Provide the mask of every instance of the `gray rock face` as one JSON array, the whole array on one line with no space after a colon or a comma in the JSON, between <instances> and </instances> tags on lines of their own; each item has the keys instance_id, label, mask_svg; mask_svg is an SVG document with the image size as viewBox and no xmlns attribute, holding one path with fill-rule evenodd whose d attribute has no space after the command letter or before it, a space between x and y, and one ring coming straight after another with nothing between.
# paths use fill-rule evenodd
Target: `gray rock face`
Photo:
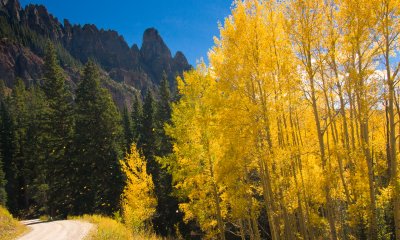
<instances>
[{"instance_id":1,"label":"gray rock face","mask_svg":"<svg viewBox=\"0 0 400 240\"><path fill-rule=\"evenodd\" d=\"M171 53L169 49L166 45L156 29L150 28L144 32L142 46L140 50L140 55L143 60L144 64L148 67L150 72L153 76L156 84L160 83L162 76L164 72L168 74L171 72L171 68L172 60Z\"/></svg>"},{"instance_id":2,"label":"gray rock face","mask_svg":"<svg viewBox=\"0 0 400 240\"><path fill-rule=\"evenodd\" d=\"M104 69L108 71L113 68L117 67L127 69L132 68L133 65L138 62L138 56L134 55L123 38L115 31L98 29L95 25L87 24L82 27L78 25L71 26L71 25L64 27L69 31L64 35L68 36L63 39L65 48L71 53L71 55L82 62L86 62L91 57L101 64Z\"/></svg>"},{"instance_id":3,"label":"gray rock face","mask_svg":"<svg viewBox=\"0 0 400 240\"><path fill-rule=\"evenodd\" d=\"M27 5L25 9L21 11L22 18L20 23L28 27L38 34L44 36L48 37L51 41L58 41L62 39L64 34L63 31L62 26L59 22L53 15L49 14L47 10L44 6L40 5L35 5L29 4L31 5Z\"/></svg>"},{"instance_id":4,"label":"gray rock face","mask_svg":"<svg viewBox=\"0 0 400 240\"><path fill-rule=\"evenodd\" d=\"M42 73L41 68L43 64L43 60L28 49L19 44L13 43L4 39L0 41L0 79L4 80L7 86L12 86L17 78L25 79L27 82L37 80L41 77Z\"/></svg>"},{"instance_id":5,"label":"gray rock face","mask_svg":"<svg viewBox=\"0 0 400 240\"><path fill-rule=\"evenodd\" d=\"M182 75L183 71L187 71L190 70L191 67L186 58L184 54L180 51L178 51L175 55L173 59L172 71L175 73L177 73L180 75Z\"/></svg>"},{"instance_id":6,"label":"gray rock face","mask_svg":"<svg viewBox=\"0 0 400 240\"><path fill-rule=\"evenodd\" d=\"M20 21L20 16L21 8L20 4L18 0L2 0L2 6L8 13L10 18L17 20L15 21Z\"/></svg>"}]
</instances>

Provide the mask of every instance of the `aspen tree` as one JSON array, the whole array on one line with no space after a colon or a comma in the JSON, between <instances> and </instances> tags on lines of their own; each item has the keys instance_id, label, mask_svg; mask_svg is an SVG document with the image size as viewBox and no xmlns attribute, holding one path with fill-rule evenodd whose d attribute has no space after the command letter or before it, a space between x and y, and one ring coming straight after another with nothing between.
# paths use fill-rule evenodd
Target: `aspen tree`
<instances>
[{"instance_id":1,"label":"aspen tree","mask_svg":"<svg viewBox=\"0 0 400 240\"><path fill-rule=\"evenodd\" d=\"M188 219L196 219L209 238L220 237L223 231L235 234L243 239L259 239L267 236L273 239L316 239L320 237L332 239L345 239L358 238L381 239L390 238L392 225L386 214L391 214L391 198L396 199L390 187L385 187L386 172L389 155L385 154L385 129L382 124L385 118L382 106L384 85L388 83L381 78L379 67L376 63L382 39L378 30L380 16L373 7L376 2L349 0L255 1L235 1L231 15L220 26L220 36L215 39L215 45L209 53L210 66L202 65L195 71L188 74L180 81L182 98L173 109L173 120L166 132L175 139L174 154L164 160L173 175L177 194L185 199L181 207ZM265 222L259 220L263 215L267 218L268 233L263 232ZM399 115L400 109L396 94L393 101ZM213 160L206 165L209 155ZM200 182L205 187L196 189ZM213 220L206 223L205 216ZM196 167L200 162L204 168ZM204 214L198 213L202 207Z\"/></svg>"},{"instance_id":2,"label":"aspen tree","mask_svg":"<svg viewBox=\"0 0 400 240\"><path fill-rule=\"evenodd\" d=\"M377 40L378 44L385 68L385 78L387 87L388 115L389 119L388 124L388 134L389 132L388 144L389 150L387 155L389 175L390 181L394 188L393 198L394 210L395 234L397 238L400 238L400 189L398 171L398 165L397 154L395 116L394 110L395 94L395 81L398 77L400 67L400 63L393 65L392 57L394 56L395 52L399 50L400 32L400 2L393 0L376 0L375 16L377 17L378 24L377 29L378 35Z\"/></svg>"},{"instance_id":3,"label":"aspen tree","mask_svg":"<svg viewBox=\"0 0 400 240\"><path fill-rule=\"evenodd\" d=\"M121 199L123 218L126 225L137 231L143 230L146 224L149 224L149 222L154 215L157 202L154 192L154 186L151 175L147 173L145 160L138 151L135 144L132 144L128 154L127 155L124 160L120 160L122 170L126 177L126 182Z\"/></svg>"},{"instance_id":4,"label":"aspen tree","mask_svg":"<svg viewBox=\"0 0 400 240\"><path fill-rule=\"evenodd\" d=\"M371 17L373 6L371 1L355 0L343 0L341 7L341 19L343 22L343 29L347 50L349 52L348 56L351 56L350 61L350 79L354 85L354 95L356 103L357 117L357 126L359 130L360 147L362 151L367 164L369 191L369 237L372 239L377 239L377 224L376 201L376 189L374 179L374 168L373 159L371 155L371 150L369 124L368 125L371 106L368 97L368 81L371 75L371 69L373 62L376 58L377 50L374 44L374 33L369 30L375 26L375 18Z\"/></svg>"},{"instance_id":5,"label":"aspen tree","mask_svg":"<svg viewBox=\"0 0 400 240\"><path fill-rule=\"evenodd\" d=\"M321 161L321 165L324 172L324 176L328 177L327 163L327 159L324 138L325 130L321 124L321 114L318 108L316 75L318 71L318 65L316 62L319 56L317 55L321 47L322 21L323 1L315 0L309 0L305 1L296 1L291 4L288 13L288 27L293 43L296 47L296 51L303 68L307 85L308 97L313 109L313 112L316 128L319 146L319 153ZM337 239L337 234L335 224L331 194L331 186L329 186L329 180L325 179L325 184L324 188L327 208L325 209L329 224L330 230L330 239Z\"/></svg>"},{"instance_id":6,"label":"aspen tree","mask_svg":"<svg viewBox=\"0 0 400 240\"><path fill-rule=\"evenodd\" d=\"M274 193L271 169L274 159L273 154L273 144L271 134L271 123L270 116L271 110L268 101L269 90L265 87L270 85L270 79L266 73L270 68L269 51L269 38L264 20L265 8L259 1L248 1L244 2L238 1L233 11L232 16L226 19L224 27L221 30L221 38L216 40L216 46L210 56L214 72L220 80L221 91L225 92L231 89L234 94L240 94L249 105L249 117L254 119L253 126L255 136L253 144L255 146L253 158L257 159L261 181L262 190L264 198L264 203L266 208L273 239L280 239L279 216ZM239 71L231 71L231 69L236 69Z\"/></svg>"},{"instance_id":7,"label":"aspen tree","mask_svg":"<svg viewBox=\"0 0 400 240\"><path fill-rule=\"evenodd\" d=\"M179 93L183 95L178 104L173 105L172 124L167 127L167 132L175 141L173 148L174 152L174 156L169 159L164 159L164 162L169 166L179 195L183 193L186 200L180 204L180 208L185 214L185 220L196 219L200 226L207 234L207 238L214 238L225 239L225 220L226 207L223 205L221 197L224 189L219 180L218 172L218 168L221 157L220 147L222 144L217 124L218 114L218 110L213 103L216 97L215 80L211 78L204 65L200 65L197 70L193 70L184 74L184 81L178 79L178 87Z\"/></svg>"}]
</instances>

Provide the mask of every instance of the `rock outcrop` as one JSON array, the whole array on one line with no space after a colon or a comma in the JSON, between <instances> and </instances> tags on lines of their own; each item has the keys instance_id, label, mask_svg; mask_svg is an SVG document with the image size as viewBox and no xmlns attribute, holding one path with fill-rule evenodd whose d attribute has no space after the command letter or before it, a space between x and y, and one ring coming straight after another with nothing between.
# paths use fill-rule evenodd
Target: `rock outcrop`
<instances>
[{"instance_id":1,"label":"rock outcrop","mask_svg":"<svg viewBox=\"0 0 400 240\"><path fill-rule=\"evenodd\" d=\"M0 77L6 84L6 86L12 86L17 78L25 79L30 85L32 81L39 80L42 74L41 68L43 64L43 60L39 57L33 53L27 48L17 43L13 43L10 41L3 38L0 42Z\"/></svg>"},{"instance_id":2,"label":"rock outcrop","mask_svg":"<svg viewBox=\"0 0 400 240\"><path fill-rule=\"evenodd\" d=\"M53 16L54 15L49 14L47 10L44 6L40 5L33 5L31 4L26 6L24 10L20 11L22 16L21 20L18 24L26 26L34 32L47 38L53 41L58 41L62 39L64 35L63 28L61 24L59 23L58 19Z\"/></svg>"},{"instance_id":3,"label":"rock outcrop","mask_svg":"<svg viewBox=\"0 0 400 240\"><path fill-rule=\"evenodd\" d=\"M140 50L140 54L143 61L145 65L149 67L148 69L153 76L158 84L162 78L164 72L168 74L171 72L171 68L172 60L171 53L169 49L166 45L156 29L150 28L144 32L142 46Z\"/></svg>"},{"instance_id":4,"label":"rock outcrop","mask_svg":"<svg viewBox=\"0 0 400 240\"><path fill-rule=\"evenodd\" d=\"M8 13L8 15L11 19L15 19L15 21L20 21L20 16L21 8L20 4L18 0L1 0L2 9L4 9L4 11Z\"/></svg>"},{"instance_id":5,"label":"rock outcrop","mask_svg":"<svg viewBox=\"0 0 400 240\"><path fill-rule=\"evenodd\" d=\"M182 76L183 71L187 71L190 70L191 67L186 58L184 54L180 51L178 51L175 55L173 59L172 70L173 73L177 73Z\"/></svg>"},{"instance_id":6,"label":"rock outcrop","mask_svg":"<svg viewBox=\"0 0 400 240\"><path fill-rule=\"evenodd\" d=\"M137 53L133 52L129 47L122 36L121 36L115 31L98 29L94 24L87 24L82 27L78 25L70 26L66 28L66 36L70 36L68 38L64 38L63 40L65 48L71 53L71 55L82 62L86 62L90 58L95 59L107 72L113 68L120 68L129 69L139 62Z\"/></svg>"}]
</instances>

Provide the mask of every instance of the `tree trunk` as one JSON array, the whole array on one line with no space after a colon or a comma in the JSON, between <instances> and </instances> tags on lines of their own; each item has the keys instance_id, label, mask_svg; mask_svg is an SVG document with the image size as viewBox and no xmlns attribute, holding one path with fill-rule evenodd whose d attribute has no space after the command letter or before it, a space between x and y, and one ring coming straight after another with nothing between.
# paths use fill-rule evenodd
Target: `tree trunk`
<instances>
[{"instance_id":1,"label":"tree trunk","mask_svg":"<svg viewBox=\"0 0 400 240\"><path fill-rule=\"evenodd\" d=\"M315 90L313 72L312 74L311 57L311 53L309 57L310 60L308 64L308 73L311 90L311 99L314 117L317 133L319 145L320 155L323 172L324 176L328 178L328 173L326 167L325 146L323 137L324 133L321 127L321 124L319 118L319 114L317 104L316 94ZM332 206L331 202L330 191L329 180L325 179L324 187L326 203L326 209L330 230L330 236L331 240L337 240L337 235L333 213L332 215L330 209Z\"/></svg>"}]
</instances>

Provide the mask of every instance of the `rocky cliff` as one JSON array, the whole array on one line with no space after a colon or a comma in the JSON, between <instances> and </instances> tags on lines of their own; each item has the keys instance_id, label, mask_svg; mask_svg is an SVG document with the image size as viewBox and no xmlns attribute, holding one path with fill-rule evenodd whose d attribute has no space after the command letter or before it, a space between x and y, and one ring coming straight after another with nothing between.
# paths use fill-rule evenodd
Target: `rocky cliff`
<instances>
[{"instance_id":1,"label":"rocky cliff","mask_svg":"<svg viewBox=\"0 0 400 240\"><path fill-rule=\"evenodd\" d=\"M30 83L33 79L39 79L42 73L41 70L41 66L43 63L42 59L34 54L28 49L24 47L19 44L13 43L5 39L0 39L0 73L1 79L5 80L6 86L12 86L14 81L13 80L17 78L21 78L25 80Z\"/></svg>"},{"instance_id":2,"label":"rocky cliff","mask_svg":"<svg viewBox=\"0 0 400 240\"><path fill-rule=\"evenodd\" d=\"M129 46L121 35L117 31L99 29L93 24L78 25L72 24L66 19L62 23L41 5L28 5L22 9L18 0L0 0L0 79L4 80L7 86L11 88L17 77L24 79L28 83L39 80L42 76L43 52L48 41L55 43L61 64L65 70L72 85L75 85L78 80L81 67L89 58L97 62L103 71L103 84L108 88L120 106L128 102L133 92L138 91L144 92L146 88L152 88L161 82L164 72L173 86L176 76L191 68L182 52L177 52L173 57L170 50L156 29L150 28L144 31L142 45L140 49L136 44Z\"/></svg>"}]
</instances>

